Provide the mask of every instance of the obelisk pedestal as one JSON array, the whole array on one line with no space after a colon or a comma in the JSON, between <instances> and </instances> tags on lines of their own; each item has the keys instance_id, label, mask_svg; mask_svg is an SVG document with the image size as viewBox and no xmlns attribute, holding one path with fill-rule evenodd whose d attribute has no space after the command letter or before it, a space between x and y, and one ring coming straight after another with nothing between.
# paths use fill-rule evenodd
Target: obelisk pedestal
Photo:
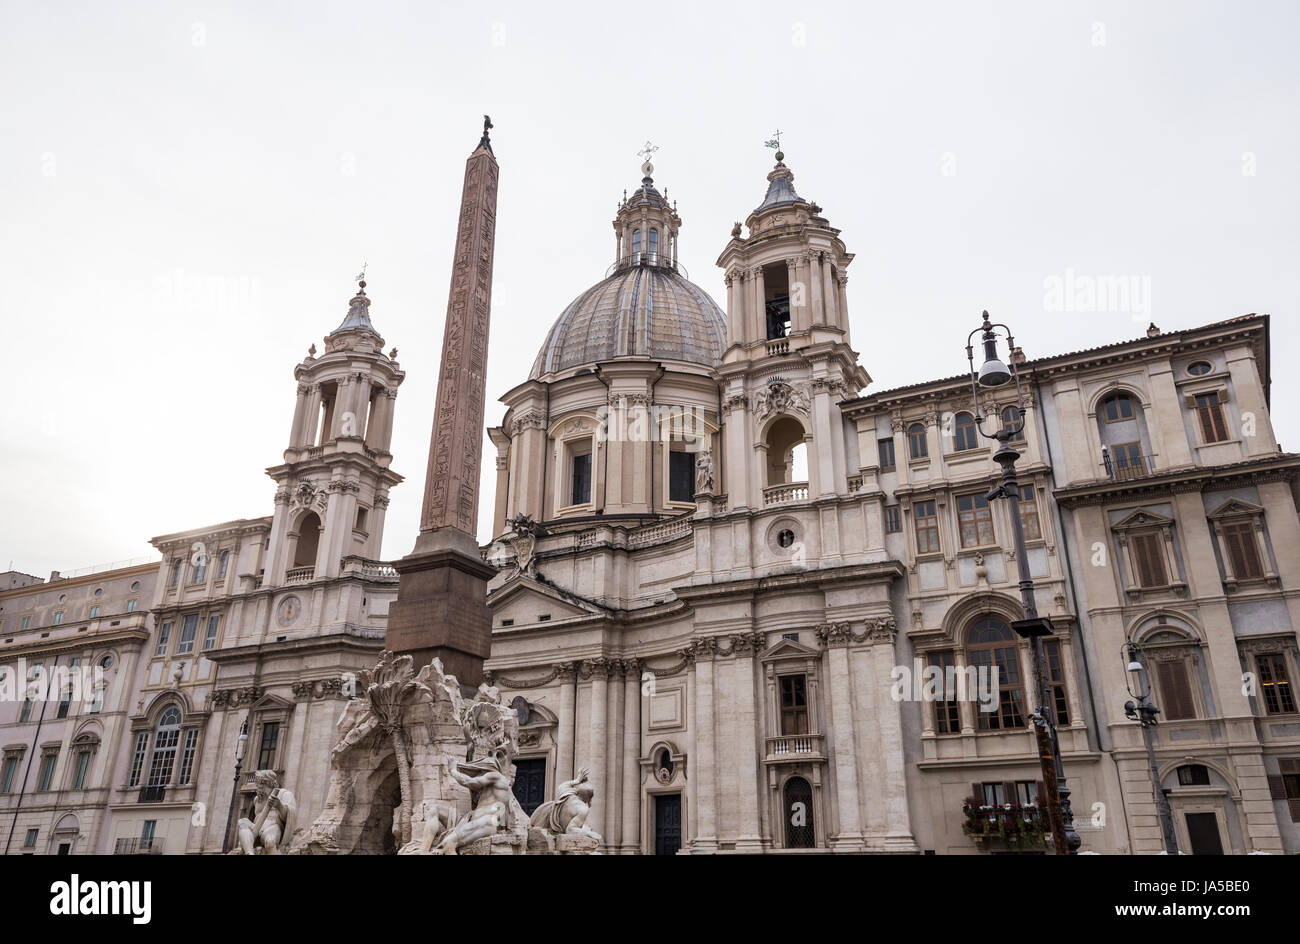
<instances>
[{"instance_id":1,"label":"obelisk pedestal","mask_svg":"<svg viewBox=\"0 0 1300 944\"><path fill-rule=\"evenodd\" d=\"M475 535L482 442L498 169L487 134L491 124L485 117L483 138L466 165L419 536L412 553L395 563L400 577L397 600L390 606L386 639L388 649L412 655L418 667L439 656L446 671L463 683L478 686L490 647L491 621L486 602L486 585L496 571L482 560Z\"/></svg>"}]
</instances>

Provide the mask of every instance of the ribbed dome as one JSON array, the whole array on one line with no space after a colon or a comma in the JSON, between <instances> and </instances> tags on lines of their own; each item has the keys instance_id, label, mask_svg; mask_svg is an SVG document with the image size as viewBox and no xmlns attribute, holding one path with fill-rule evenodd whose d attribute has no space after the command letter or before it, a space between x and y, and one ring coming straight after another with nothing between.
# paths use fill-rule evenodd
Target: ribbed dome
<instances>
[{"instance_id":1,"label":"ribbed dome","mask_svg":"<svg viewBox=\"0 0 1300 944\"><path fill-rule=\"evenodd\" d=\"M625 266L582 294L565 309L551 329L532 368L529 379L536 379L544 374L625 356L642 356L693 363L711 367L718 364L725 346L726 330L725 314L705 291L666 266L644 265Z\"/></svg>"}]
</instances>

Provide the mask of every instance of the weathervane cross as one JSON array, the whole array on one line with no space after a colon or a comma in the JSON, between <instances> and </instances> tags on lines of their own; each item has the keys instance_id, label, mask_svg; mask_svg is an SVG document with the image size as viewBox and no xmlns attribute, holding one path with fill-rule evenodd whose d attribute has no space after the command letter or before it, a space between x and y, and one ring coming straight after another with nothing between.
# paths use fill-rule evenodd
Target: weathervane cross
<instances>
[{"instance_id":1,"label":"weathervane cross","mask_svg":"<svg viewBox=\"0 0 1300 944\"><path fill-rule=\"evenodd\" d=\"M355 277L355 281L360 282L364 281L366 277L366 270L368 266L368 262L363 262L363 266L361 272Z\"/></svg>"},{"instance_id":2,"label":"weathervane cross","mask_svg":"<svg viewBox=\"0 0 1300 944\"><path fill-rule=\"evenodd\" d=\"M652 157L653 153L660 149L658 148L660 147L652 145L648 139L641 150L637 152L637 156L643 157L643 160L648 160Z\"/></svg>"},{"instance_id":3,"label":"weathervane cross","mask_svg":"<svg viewBox=\"0 0 1300 944\"><path fill-rule=\"evenodd\" d=\"M780 137L783 132L779 129L774 132L772 139L765 142L766 147L780 150Z\"/></svg>"}]
</instances>

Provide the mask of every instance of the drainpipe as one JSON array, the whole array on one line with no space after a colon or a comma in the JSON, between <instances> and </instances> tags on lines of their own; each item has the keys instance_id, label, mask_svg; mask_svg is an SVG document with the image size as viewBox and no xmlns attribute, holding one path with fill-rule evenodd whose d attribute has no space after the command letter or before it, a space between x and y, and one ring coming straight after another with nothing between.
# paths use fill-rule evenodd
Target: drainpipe
<instances>
[{"instance_id":1,"label":"drainpipe","mask_svg":"<svg viewBox=\"0 0 1300 944\"><path fill-rule=\"evenodd\" d=\"M40 732L43 725L44 716L49 700L49 686L47 681L45 696L42 700L41 709L33 739L32 750L24 772L17 803L13 811L13 818L6 842L4 855L8 855L17 821L25 794L31 766L38 749ZM51 668L57 667L59 656L55 655Z\"/></svg>"}]
</instances>

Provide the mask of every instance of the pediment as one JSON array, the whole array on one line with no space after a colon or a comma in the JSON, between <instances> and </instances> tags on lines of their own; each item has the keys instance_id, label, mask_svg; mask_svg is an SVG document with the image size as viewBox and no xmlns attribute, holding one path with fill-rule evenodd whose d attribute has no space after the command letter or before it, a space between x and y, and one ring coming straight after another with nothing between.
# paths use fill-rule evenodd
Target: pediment
<instances>
[{"instance_id":1,"label":"pediment","mask_svg":"<svg viewBox=\"0 0 1300 944\"><path fill-rule=\"evenodd\" d=\"M760 657L760 661L765 663L789 659L821 658L821 650L814 649L792 640L782 639L764 652Z\"/></svg>"},{"instance_id":2,"label":"pediment","mask_svg":"<svg viewBox=\"0 0 1300 944\"><path fill-rule=\"evenodd\" d=\"M1264 507L1236 498L1228 500L1207 516L1211 519L1224 519L1229 518L1262 516L1264 512Z\"/></svg>"},{"instance_id":3,"label":"pediment","mask_svg":"<svg viewBox=\"0 0 1300 944\"><path fill-rule=\"evenodd\" d=\"M1174 523L1172 518L1147 510L1138 510L1112 525L1112 530L1121 530L1171 527Z\"/></svg>"},{"instance_id":4,"label":"pediment","mask_svg":"<svg viewBox=\"0 0 1300 944\"><path fill-rule=\"evenodd\" d=\"M548 623L578 617L603 616L609 614L605 608L575 595L526 575L517 575L488 595L487 602L495 621L514 620L514 625L530 625L541 622L539 616L549 614Z\"/></svg>"},{"instance_id":5,"label":"pediment","mask_svg":"<svg viewBox=\"0 0 1300 944\"><path fill-rule=\"evenodd\" d=\"M295 707L294 703L269 692L264 694L250 706L250 711L258 712L282 710L291 711Z\"/></svg>"}]
</instances>

